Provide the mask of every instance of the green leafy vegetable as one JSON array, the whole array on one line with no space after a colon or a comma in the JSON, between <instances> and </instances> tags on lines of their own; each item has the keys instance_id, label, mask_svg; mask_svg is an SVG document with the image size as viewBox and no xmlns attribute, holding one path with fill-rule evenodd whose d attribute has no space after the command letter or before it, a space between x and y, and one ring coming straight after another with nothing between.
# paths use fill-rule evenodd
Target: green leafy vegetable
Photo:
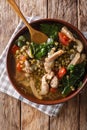
<instances>
[{"instance_id":1,"label":"green leafy vegetable","mask_svg":"<svg viewBox=\"0 0 87 130\"><path fill-rule=\"evenodd\" d=\"M32 54L35 55L38 49L39 45L32 42L31 41L30 47L32 51Z\"/></svg>"},{"instance_id":2,"label":"green leafy vegetable","mask_svg":"<svg viewBox=\"0 0 87 130\"><path fill-rule=\"evenodd\" d=\"M19 47L21 47L25 45L26 40L25 36L22 35L20 36L19 37L16 41L16 45Z\"/></svg>"},{"instance_id":3,"label":"green leafy vegetable","mask_svg":"<svg viewBox=\"0 0 87 130\"><path fill-rule=\"evenodd\" d=\"M24 36L22 35L20 36L19 36L18 40L25 42L26 40Z\"/></svg>"},{"instance_id":4,"label":"green leafy vegetable","mask_svg":"<svg viewBox=\"0 0 87 130\"><path fill-rule=\"evenodd\" d=\"M68 95L70 92L71 94L72 89L70 88L72 87L66 86L62 92L62 94L64 97Z\"/></svg>"},{"instance_id":5,"label":"green leafy vegetable","mask_svg":"<svg viewBox=\"0 0 87 130\"><path fill-rule=\"evenodd\" d=\"M62 84L64 88L62 92L62 95L65 96L69 95L73 90L72 87L76 90L77 89L81 79L82 79L83 76L85 72L85 67L86 63L84 62L81 63L74 66L71 65L69 69L68 70L67 74L63 77L62 82Z\"/></svg>"},{"instance_id":6,"label":"green leafy vegetable","mask_svg":"<svg viewBox=\"0 0 87 130\"><path fill-rule=\"evenodd\" d=\"M41 50L37 52L38 53L34 56L38 59L39 59L44 56L46 55L47 51L45 48L47 47L43 47L42 49L41 47Z\"/></svg>"},{"instance_id":7,"label":"green leafy vegetable","mask_svg":"<svg viewBox=\"0 0 87 130\"><path fill-rule=\"evenodd\" d=\"M54 40L57 40L58 38L58 32L60 31L61 27L61 25L59 24L40 24L40 27L41 31L47 35L48 35L49 38L47 42L39 45L40 44L36 44L32 42L31 45L32 54L33 54L36 59L39 59L47 55L48 53L51 49L51 48L55 46L54 44Z\"/></svg>"},{"instance_id":8,"label":"green leafy vegetable","mask_svg":"<svg viewBox=\"0 0 87 130\"><path fill-rule=\"evenodd\" d=\"M55 40L57 40L58 36L58 32L60 31L61 27L61 25L59 24L43 24L39 25L41 26L41 31L47 35L49 36L47 37L50 37L54 39Z\"/></svg>"},{"instance_id":9,"label":"green leafy vegetable","mask_svg":"<svg viewBox=\"0 0 87 130\"><path fill-rule=\"evenodd\" d=\"M47 54L51 49L54 45L54 42L52 38L50 38L47 42L39 45L40 44L36 44L32 42L31 45L32 54L33 54L35 58L39 59L42 58L42 57L47 55Z\"/></svg>"},{"instance_id":10,"label":"green leafy vegetable","mask_svg":"<svg viewBox=\"0 0 87 130\"><path fill-rule=\"evenodd\" d=\"M24 46L25 43L23 41L19 40L17 42L17 46L20 47Z\"/></svg>"}]
</instances>

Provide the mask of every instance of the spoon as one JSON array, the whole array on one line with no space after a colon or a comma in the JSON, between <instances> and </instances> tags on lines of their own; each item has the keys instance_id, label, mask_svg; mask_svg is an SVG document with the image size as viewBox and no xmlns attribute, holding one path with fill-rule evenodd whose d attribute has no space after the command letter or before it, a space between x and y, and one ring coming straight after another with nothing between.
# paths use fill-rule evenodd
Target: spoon
<instances>
[{"instance_id":1,"label":"spoon","mask_svg":"<svg viewBox=\"0 0 87 130\"><path fill-rule=\"evenodd\" d=\"M31 27L29 23L27 21L22 13L16 3L15 0L7 0L11 6L12 6L15 11L25 24L27 27L30 33L31 37L31 41L32 41L39 44L47 41L48 37L43 33L39 31L38 31Z\"/></svg>"}]
</instances>

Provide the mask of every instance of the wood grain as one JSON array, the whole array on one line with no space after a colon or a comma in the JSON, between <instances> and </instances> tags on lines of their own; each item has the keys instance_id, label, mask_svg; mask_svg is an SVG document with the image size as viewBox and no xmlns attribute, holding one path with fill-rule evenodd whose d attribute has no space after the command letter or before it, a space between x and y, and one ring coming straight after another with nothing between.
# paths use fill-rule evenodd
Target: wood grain
<instances>
[{"instance_id":1,"label":"wood grain","mask_svg":"<svg viewBox=\"0 0 87 130\"><path fill-rule=\"evenodd\" d=\"M9 40L17 25L19 21L19 18L17 16L6 1L7 0L2 0L4 1L0 0L1 1L0 4L0 46L2 46L0 49L0 55L2 51L3 51Z\"/></svg>"},{"instance_id":2,"label":"wood grain","mask_svg":"<svg viewBox=\"0 0 87 130\"><path fill-rule=\"evenodd\" d=\"M78 26L81 31L87 31L87 0L78 0Z\"/></svg>"},{"instance_id":3,"label":"wood grain","mask_svg":"<svg viewBox=\"0 0 87 130\"><path fill-rule=\"evenodd\" d=\"M84 92L78 96L71 100L67 102L66 102L58 116L49 118L50 117L37 110L26 104L23 103L22 102L20 106L20 101L10 97L5 94L0 93L0 130L87 130L87 87ZM62 19L76 26L82 31L87 31L87 0L30 0L32 1L26 0L16 0L16 1L20 7L25 16L39 16L43 18L49 17L50 18L55 18ZM0 0L0 54L1 54L9 40L13 32L18 24L20 20L5 0Z\"/></svg>"},{"instance_id":4,"label":"wood grain","mask_svg":"<svg viewBox=\"0 0 87 130\"><path fill-rule=\"evenodd\" d=\"M0 130L20 130L20 102L16 100L11 97L10 97L5 94L0 93Z\"/></svg>"},{"instance_id":5,"label":"wood grain","mask_svg":"<svg viewBox=\"0 0 87 130\"><path fill-rule=\"evenodd\" d=\"M40 112L37 110L33 108L28 105L26 105L23 103L21 103L21 126L22 130L48 130L49 126L49 118L46 114L45 116L42 112ZM21 0L20 5L20 7L23 12L25 16L33 16L31 15L36 16L44 17L44 18L48 16L46 16L47 12L47 7L46 2L47 4L46 0L37 0L39 1L35 0L25 2L24 0Z\"/></svg>"},{"instance_id":6,"label":"wood grain","mask_svg":"<svg viewBox=\"0 0 87 130\"><path fill-rule=\"evenodd\" d=\"M73 99L66 103L61 112L57 118L50 118L50 130L56 129L57 130L78 130L79 126L78 127L79 123L78 124L79 119L78 121L79 115L78 117L79 113L79 98L77 97ZM53 0L55 1L51 0L47 0L49 1L48 4L48 17L52 17L62 19L76 26L77 26L77 5L76 0Z\"/></svg>"},{"instance_id":7,"label":"wood grain","mask_svg":"<svg viewBox=\"0 0 87 130\"><path fill-rule=\"evenodd\" d=\"M55 1L51 0L48 0L48 17L53 18L61 19L66 21L76 26L77 24L77 12L76 5L77 7L76 0L53 0Z\"/></svg>"},{"instance_id":8,"label":"wood grain","mask_svg":"<svg viewBox=\"0 0 87 130\"><path fill-rule=\"evenodd\" d=\"M65 103L59 114L56 118L50 118L50 130L53 130L55 127L55 130L78 130L79 126L79 122L78 124L79 118L78 120L79 116L79 110L78 106L79 106L78 98L75 98L69 101L70 102Z\"/></svg>"},{"instance_id":9,"label":"wood grain","mask_svg":"<svg viewBox=\"0 0 87 130\"><path fill-rule=\"evenodd\" d=\"M14 98L7 96L7 95L0 92L0 130L20 130L20 101L14 99ZM0 0L0 55L1 53L4 49L8 42L10 38L10 37L12 34L17 25L19 20L18 18L9 6L7 2L4 0Z\"/></svg>"},{"instance_id":10,"label":"wood grain","mask_svg":"<svg viewBox=\"0 0 87 130\"><path fill-rule=\"evenodd\" d=\"M23 1L25 0L20 0L20 7L25 16L40 16L42 18L46 18L47 16L47 0L33 0L29 1L27 0Z\"/></svg>"},{"instance_id":11,"label":"wood grain","mask_svg":"<svg viewBox=\"0 0 87 130\"><path fill-rule=\"evenodd\" d=\"M80 130L87 130L87 85L86 88L84 92L82 92L82 94L80 96L80 116L79 114L80 119L79 126L80 124L79 128L80 126Z\"/></svg>"},{"instance_id":12,"label":"wood grain","mask_svg":"<svg viewBox=\"0 0 87 130\"><path fill-rule=\"evenodd\" d=\"M30 106L23 103L22 102L21 111L21 120L22 118L21 122L21 126L22 130L49 130L49 117L41 112L31 107Z\"/></svg>"},{"instance_id":13,"label":"wood grain","mask_svg":"<svg viewBox=\"0 0 87 130\"><path fill-rule=\"evenodd\" d=\"M80 129L81 130L87 130L87 86L86 84L86 89L84 90L80 96L80 121L79 123L80 127L79 125ZM79 29L82 31L87 31L87 1L83 0L79 0L78 5L79 6L78 11L79 20L78 21Z\"/></svg>"}]
</instances>

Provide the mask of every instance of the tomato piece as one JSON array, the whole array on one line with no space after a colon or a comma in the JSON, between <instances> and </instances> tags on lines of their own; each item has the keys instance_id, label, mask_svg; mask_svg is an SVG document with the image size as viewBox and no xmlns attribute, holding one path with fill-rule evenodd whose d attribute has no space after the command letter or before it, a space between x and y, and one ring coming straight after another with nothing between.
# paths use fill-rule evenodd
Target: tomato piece
<instances>
[{"instance_id":1,"label":"tomato piece","mask_svg":"<svg viewBox=\"0 0 87 130\"><path fill-rule=\"evenodd\" d=\"M67 71L66 68L63 67L59 69L58 74L58 78L60 79L65 75Z\"/></svg>"},{"instance_id":2,"label":"tomato piece","mask_svg":"<svg viewBox=\"0 0 87 130\"><path fill-rule=\"evenodd\" d=\"M57 88L50 88L50 92L55 93L57 92Z\"/></svg>"},{"instance_id":3,"label":"tomato piece","mask_svg":"<svg viewBox=\"0 0 87 130\"><path fill-rule=\"evenodd\" d=\"M58 36L59 34L59 39L62 44L66 46L71 42L70 38L67 37L64 33L60 32L59 32Z\"/></svg>"},{"instance_id":4,"label":"tomato piece","mask_svg":"<svg viewBox=\"0 0 87 130\"><path fill-rule=\"evenodd\" d=\"M20 60L24 62L26 60L26 56L22 55L20 56Z\"/></svg>"},{"instance_id":5,"label":"tomato piece","mask_svg":"<svg viewBox=\"0 0 87 130\"><path fill-rule=\"evenodd\" d=\"M17 45L13 45L12 49L11 47L11 51L14 55L18 49L19 51L19 47Z\"/></svg>"},{"instance_id":6,"label":"tomato piece","mask_svg":"<svg viewBox=\"0 0 87 130\"><path fill-rule=\"evenodd\" d=\"M20 71L22 70L21 64L18 62L16 66L17 70Z\"/></svg>"}]
</instances>

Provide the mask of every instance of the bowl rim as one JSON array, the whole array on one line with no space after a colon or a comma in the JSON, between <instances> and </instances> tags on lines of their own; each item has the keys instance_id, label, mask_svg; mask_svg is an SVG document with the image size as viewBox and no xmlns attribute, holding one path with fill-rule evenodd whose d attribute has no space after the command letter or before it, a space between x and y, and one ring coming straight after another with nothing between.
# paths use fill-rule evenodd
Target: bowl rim
<instances>
[{"instance_id":1,"label":"bowl rim","mask_svg":"<svg viewBox=\"0 0 87 130\"><path fill-rule=\"evenodd\" d=\"M85 87L87 83L87 73L86 76L84 78L82 86L74 92L68 96L67 97L56 100L46 100L48 101L44 100L40 100L34 97L34 98L28 95L28 96L18 89L17 86L15 86L10 76L8 68L8 55L12 44L16 37L18 37L20 33L22 33L24 29L27 30L27 28L25 25L23 28L18 31L12 39L9 46L7 51L6 62L6 66L7 74L12 85L18 93L26 99L32 102L39 104L47 105L51 105L63 103L71 99L81 92ZM43 22L48 22L46 21L50 22L54 22L61 23L75 31L81 38L87 46L87 40L84 36L78 29L78 28L67 22L63 20L58 19L46 18L44 19L42 19L36 20L30 23L30 25L39 23L45 21Z\"/></svg>"}]
</instances>

